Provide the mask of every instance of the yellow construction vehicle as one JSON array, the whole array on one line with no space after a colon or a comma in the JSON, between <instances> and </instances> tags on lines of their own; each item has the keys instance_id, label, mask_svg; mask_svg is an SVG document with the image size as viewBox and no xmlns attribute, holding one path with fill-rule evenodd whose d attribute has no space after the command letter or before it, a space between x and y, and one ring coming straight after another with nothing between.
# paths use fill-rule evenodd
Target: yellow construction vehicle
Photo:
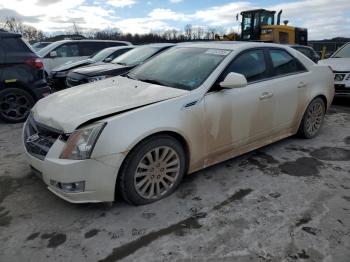
<instances>
[{"instance_id":1,"label":"yellow construction vehicle","mask_svg":"<svg viewBox=\"0 0 350 262\"><path fill-rule=\"evenodd\" d=\"M277 21L275 25L275 15L276 11L271 11L263 9L258 9L254 10L250 10L241 12L242 17L241 30L241 40L246 41L258 41L278 43L285 44L294 44L307 45L308 38L308 34L307 29L303 28L288 26L288 21L286 20L282 26L280 22L282 10L278 13L277 17Z\"/></svg>"}]
</instances>

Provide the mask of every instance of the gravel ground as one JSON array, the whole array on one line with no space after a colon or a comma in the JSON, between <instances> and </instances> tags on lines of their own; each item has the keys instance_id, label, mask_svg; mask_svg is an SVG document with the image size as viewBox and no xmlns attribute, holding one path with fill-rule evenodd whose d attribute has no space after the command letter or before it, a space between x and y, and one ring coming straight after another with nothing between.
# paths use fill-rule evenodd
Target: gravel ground
<instances>
[{"instance_id":1,"label":"gravel ground","mask_svg":"<svg viewBox=\"0 0 350 262\"><path fill-rule=\"evenodd\" d=\"M22 125L0 124L0 262L33 261L183 261L325 261L350 262L350 107L334 106L329 112L320 135L312 140L304 140L292 137L250 153L206 169L186 177L176 193L166 199L146 206L134 207L119 201L112 206L105 204L93 204L75 205L67 203L50 193L42 182L31 173L24 159L20 136ZM344 104L350 104L348 100L340 100Z\"/></svg>"}]
</instances>

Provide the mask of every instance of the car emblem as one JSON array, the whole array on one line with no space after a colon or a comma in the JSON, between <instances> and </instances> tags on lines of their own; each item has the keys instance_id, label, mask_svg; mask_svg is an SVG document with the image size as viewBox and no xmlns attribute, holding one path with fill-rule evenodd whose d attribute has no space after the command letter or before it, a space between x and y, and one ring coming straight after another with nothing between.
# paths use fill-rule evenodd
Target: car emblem
<instances>
[{"instance_id":1,"label":"car emblem","mask_svg":"<svg viewBox=\"0 0 350 262\"><path fill-rule=\"evenodd\" d=\"M26 142L29 143L35 142L36 141L40 138L37 132L36 134L34 134L27 138Z\"/></svg>"}]
</instances>

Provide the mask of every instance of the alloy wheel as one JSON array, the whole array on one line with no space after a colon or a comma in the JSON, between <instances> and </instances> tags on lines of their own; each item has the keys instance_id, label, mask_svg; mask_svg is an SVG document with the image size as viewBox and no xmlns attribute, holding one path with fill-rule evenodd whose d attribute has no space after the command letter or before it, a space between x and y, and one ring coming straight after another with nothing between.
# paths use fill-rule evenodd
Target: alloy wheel
<instances>
[{"instance_id":1,"label":"alloy wheel","mask_svg":"<svg viewBox=\"0 0 350 262\"><path fill-rule=\"evenodd\" d=\"M161 146L152 149L145 154L141 159L137 166L134 178L134 184L136 191L142 198L149 199L159 199L171 189L175 184L180 173L180 169L181 165L179 156L175 150L167 146Z\"/></svg>"},{"instance_id":2,"label":"alloy wheel","mask_svg":"<svg viewBox=\"0 0 350 262\"><path fill-rule=\"evenodd\" d=\"M25 116L26 118L30 111L30 110L34 103L33 101L27 94L13 90L10 91L5 93L0 97L0 113L4 119L15 122L24 120Z\"/></svg>"},{"instance_id":3,"label":"alloy wheel","mask_svg":"<svg viewBox=\"0 0 350 262\"><path fill-rule=\"evenodd\" d=\"M306 129L308 133L312 136L316 134L320 128L324 117L324 109L322 104L320 103L313 103L308 109L306 119Z\"/></svg>"}]
</instances>

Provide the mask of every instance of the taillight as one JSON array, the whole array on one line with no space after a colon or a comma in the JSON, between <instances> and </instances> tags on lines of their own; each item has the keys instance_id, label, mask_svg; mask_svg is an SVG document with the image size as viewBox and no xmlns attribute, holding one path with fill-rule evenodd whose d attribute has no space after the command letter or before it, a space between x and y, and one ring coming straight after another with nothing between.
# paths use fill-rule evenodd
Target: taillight
<instances>
[{"instance_id":1,"label":"taillight","mask_svg":"<svg viewBox=\"0 0 350 262\"><path fill-rule=\"evenodd\" d=\"M26 60L25 63L38 69L42 69L44 66L42 60L38 58L33 58Z\"/></svg>"}]
</instances>

